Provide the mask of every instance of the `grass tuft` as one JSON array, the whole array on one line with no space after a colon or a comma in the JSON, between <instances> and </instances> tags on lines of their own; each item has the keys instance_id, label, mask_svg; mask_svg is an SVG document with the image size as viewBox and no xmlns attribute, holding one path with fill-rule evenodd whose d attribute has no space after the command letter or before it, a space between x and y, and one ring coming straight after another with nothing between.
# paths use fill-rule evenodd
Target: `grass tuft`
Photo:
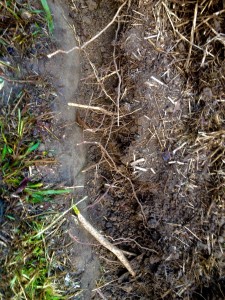
<instances>
[{"instance_id":1,"label":"grass tuft","mask_svg":"<svg viewBox=\"0 0 225 300\"><path fill-rule=\"evenodd\" d=\"M67 189L59 189L46 187L39 176L30 174L30 168L35 164L39 164L46 161L46 157L38 149L40 144L41 136L33 137L34 128L38 127L38 122L29 110L24 109L26 104L24 106L17 109L17 113L2 113L0 120L0 176L2 180L0 184L0 189L1 197L4 201L0 205L2 210L0 216L4 221L4 231L7 235L12 237L11 246L5 245L10 249L0 260L3 265L0 270L3 275L0 285L0 295L5 296L11 299L39 299L50 300L65 299L57 290L55 282L58 280L59 275L54 273L54 269L51 265L54 263L53 254L49 249L49 242L43 233L39 234L42 230L52 222L51 211L48 211L48 216L42 215L42 217L36 216L36 210L41 212L42 208L36 204L46 202L52 200L55 195L64 195L71 192ZM4 217L4 210L8 211ZM1 238L1 229L0 231L0 240Z\"/></svg>"},{"instance_id":2,"label":"grass tuft","mask_svg":"<svg viewBox=\"0 0 225 300\"><path fill-rule=\"evenodd\" d=\"M52 34L54 29L54 25L53 20L49 6L47 2L47 0L41 0L42 5L45 12L45 17L48 25L49 33Z\"/></svg>"}]
</instances>

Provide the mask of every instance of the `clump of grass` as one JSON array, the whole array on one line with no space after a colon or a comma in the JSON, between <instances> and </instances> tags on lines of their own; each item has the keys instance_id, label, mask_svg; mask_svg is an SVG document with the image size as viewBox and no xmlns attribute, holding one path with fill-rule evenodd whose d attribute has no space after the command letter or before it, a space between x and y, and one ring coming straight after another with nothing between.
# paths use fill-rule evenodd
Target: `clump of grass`
<instances>
[{"instance_id":1,"label":"clump of grass","mask_svg":"<svg viewBox=\"0 0 225 300\"><path fill-rule=\"evenodd\" d=\"M32 141L32 137L28 139L27 135L31 129L32 124L34 121L34 119L28 115L26 116L21 115L21 111L19 108L17 117L10 116L6 116L2 115L0 119L0 130L1 128L0 143L1 155L0 159L1 169L3 184L8 186L9 190L14 189L20 184L26 172L34 157L33 153L36 151L41 141Z\"/></svg>"},{"instance_id":2,"label":"clump of grass","mask_svg":"<svg viewBox=\"0 0 225 300\"><path fill-rule=\"evenodd\" d=\"M4 291L4 295L8 295L14 299L42 299L51 300L64 299L56 291L54 283L55 279L51 273L51 269L52 258L45 238L43 234L39 234L40 230L51 221L51 217L45 218L43 215L42 218L36 217L35 209L42 211L41 207L37 206L37 203L42 203L50 200L56 195L68 194L71 191L64 189L57 189L45 187L45 185L40 179L38 175L32 176L29 171L29 168L36 163L46 162L45 154L39 152L38 148L40 144L41 136L33 138L33 130L37 125L36 118L24 106L8 113L2 113L0 120L0 176L2 180L0 186L0 192L8 211L4 224L2 228L7 235L12 237L11 245L10 249L5 256L3 255L0 260L3 265L1 272L3 273L0 289Z\"/></svg>"},{"instance_id":3,"label":"clump of grass","mask_svg":"<svg viewBox=\"0 0 225 300\"><path fill-rule=\"evenodd\" d=\"M52 33L54 26L53 21L49 7L46 1L41 1L43 6L43 10L37 8L31 5L29 1L27 1L20 3L14 0L12 1L7 1L5 0L0 2L0 36L1 34L0 43L0 53L14 55L19 53L23 55L31 48L34 46L37 38L46 35L45 25L49 26L48 27L49 33Z\"/></svg>"},{"instance_id":4,"label":"clump of grass","mask_svg":"<svg viewBox=\"0 0 225 300\"><path fill-rule=\"evenodd\" d=\"M48 26L49 32L52 33L54 28L54 25L53 20L49 6L46 0L41 0L42 5L45 12L45 16Z\"/></svg>"},{"instance_id":5,"label":"clump of grass","mask_svg":"<svg viewBox=\"0 0 225 300\"><path fill-rule=\"evenodd\" d=\"M37 151L40 144L40 140L34 139L31 134L32 130L35 125L35 118L28 114L23 114L19 108L17 116L2 116L0 119L0 128L1 132L0 137L0 161L1 171L0 171L2 182L1 192L3 196L12 193L19 195L24 194L26 200L34 203L49 200L50 196L68 193L68 190L61 189L57 190L53 189L45 189L42 182L37 182L37 179L29 177L29 166L33 165L37 161L40 163L45 157Z\"/></svg>"},{"instance_id":6,"label":"clump of grass","mask_svg":"<svg viewBox=\"0 0 225 300\"><path fill-rule=\"evenodd\" d=\"M37 182L38 178L32 178L29 175L29 167L37 162L42 164L42 161L47 161L44 155L38 152L37 151L40 144L40 139L36 138L34 139L32 135L33 128L37 126L35 117L34 117L28 112L21 112L21 109L17 109L17 114L13 115L14 114L2 115L0 118L0 162L1 170L0 172L2 180L2 187L1 192L3 196L13 192L15 194L26 193L26 200L30 200L33 202L37 202L48 199L53 195L57 195L69 192L65 190L43 189L43 183Z\"/></svg>"},{"instance_id":7,"label":"clump of grass","mask_svg":"<svg viewBox=\"0 0 225 300\"><path fill-rule=\"evenodd\" d=\"M17 230L17 238L14 243L11 253L3 268L3 272L9 283L8 288L8 292L12 299L41 299L50 300L65 299L63 298L56 289L54 282L56 276L51 273L52 267L52 258L49 252L46 240L44 235L38 235L38 232L44 227L44 220L34 220L36 221L23 222Z\"/></svg>"},{"instance_id":8,"label":"clump of grass","mask_svg":"<svg viewBox=\"0 0 225 300\"><path fill-rule=\"evenodd\" d=\"M57 290L57 283L62 274L56 267L60 262L55 258L55 254L50 248L54 243L54 233L56 232L60 235L60 225L66 220L54 219L55 212L51 210L51 205L46 203L58 195L69 194L69 190L45 185L39 173L34 168L40 164L53 163L55 159L49 159L46 151L38 151L42 139L43 129L39 123L45 122L49 123L48 116L41 115L42 108L37 108L32 106L34 92L30 93L29 86L30 81L35 85L35 81L23 79L18 82L23 85L20 89L9 77L16 78L20 72L24 74L20 58L29 55L35 55L36 46L42 37L46 37L46 27L48 26L50 34L53 29L53 22L47 2L42 1L33 5L28 1L0 1L0 53L1 57L0 66L4 74L0 79L0 89L2 99L0 105L0 228L0 299L36 299L53 300L64 299L63 292ZM53 227L53 233L47 230ZM42 110L46 112L46 107Z\"/></svg>"}]
</instances>

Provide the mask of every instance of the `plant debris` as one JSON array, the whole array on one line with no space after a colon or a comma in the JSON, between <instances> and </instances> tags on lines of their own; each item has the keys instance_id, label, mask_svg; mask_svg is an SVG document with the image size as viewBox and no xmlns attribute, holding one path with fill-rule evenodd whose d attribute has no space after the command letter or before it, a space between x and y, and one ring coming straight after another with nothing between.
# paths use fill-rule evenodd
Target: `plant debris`
<instances>
[{"instance_id":1,"label":"plant debris","mask_svg":"<svg viewBox=\"0 0 225 300\"><path fill-rule=\"evenodd\" d=\"M91 186L89 212L94 216L102 210L102 219L97 222L103 227L106 235L111 237L113 243L134 254L131 264L138 271L135 279L129 278L124 270L107 259L103 261L105 282L97 290L96 299L113 297L113 299L175 299L223 299L225 294L224 286L224 183L224 135L224 52L223 29L225 11L223 1L166 1L126 1L110 32L111 42L107 36L100 36L84 49L84 79L76 102L85 104L73 104L83 109L78 112L78 123L84 130L84 144L88 145L90 164L85 170L89 187ZM96 12L92 11L92 17L95 21L100 10L103 14L106 8L103 0ZM83 18L87 12L77 3L76 10ZM86 43L81 37L82 30L87 30L85 25L78 26L82 45ZM110 5L117 11L117 3L113 1ZM96 57L97 53L103 58L100 64ZM85 94L85 86L91 89L91 93ZM88 33L94 36L94 31L90 27ZM99 49L100 44L105 45Z\"/></svg>"}]
</instances>

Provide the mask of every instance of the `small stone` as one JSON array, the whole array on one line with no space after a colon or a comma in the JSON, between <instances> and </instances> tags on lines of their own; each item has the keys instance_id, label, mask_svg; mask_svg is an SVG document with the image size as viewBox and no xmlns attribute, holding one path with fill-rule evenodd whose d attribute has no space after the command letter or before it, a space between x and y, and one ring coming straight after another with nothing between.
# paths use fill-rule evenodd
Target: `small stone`
<instances>
[{"instance_id":1,"label":"small stone","mask_svg":"<svg viewBox=\"0 0 225 300\"><path fill-rule=\"evenodd\" d=\"M204 87L201 94L201 98L207 102L208 101L212 99L213 95L211 88L207 87Z\"/></svg>"},{"instance_id":2,"label":"small stone","mask_svg":"<svg viewBox=\"0 0 225 300\"><path fill-rule=\"evenodd\" d=\"M218 239L219 244L220 243L224 243L225 242L225 238L222 236L221 235Z\"/></svg>"},{"instance_id":3,"label":"small stone","mask_svg":"<svg viewBox=\"0 0 225 300\"><path fill-rule=\"evenodd\" d=\"M97 9L97 3L95 2L96 1L91 0L87 1L88 10L89 9L91 11L95 11L93 10Z\"/></svg>"},{"instance_id":4,"label":"small stone","mask_svg":"<svg viewBox=\"0 0 225 300\"><path fill-rule=\"evenodd\" d=\"M86 16L83 17L83 22L89 25L92 23L90 18Z\"/></svg>"},{"instance_id":5,"label":"small stone","mask_svg":"<svg viewBox=\"0 0 225 300\"><path fill-rule=\"evenodd\" d=\"M39 146L38 150L41 152L46 150L46 147L44 143L41 143Z\"/></svg>"},{"instance_id":6,"label":"small stone","mask_svg":"<svg viewBox=\"0 0 225 300\"><path fill-rule=\"evenodd\" d=\"M22 10L20 15L23 20L28 20L32 18L32 14L28 11L26 10Z\"/></svg>"},{"instance_id":7,"label":"small stone","mask_svg":"<svg viewBox=\"0 0 225 300\"><path fill-rule=\"evenodd\" d=\"M107 229L112 228L112 223L108 222L107 222L105 226L106 226Z\"/></svg>"},{"instance_id":8,"label":"small stone","mask_svg":"<svg viewBox=\"0 0 225 300\"><path fill-rule=\"evenodd\" d=\"M171 159L171 155L169 151L166 150L166 151L162 153L162 157L165 162L167 162Z\"/></svg>"}]
</instances>

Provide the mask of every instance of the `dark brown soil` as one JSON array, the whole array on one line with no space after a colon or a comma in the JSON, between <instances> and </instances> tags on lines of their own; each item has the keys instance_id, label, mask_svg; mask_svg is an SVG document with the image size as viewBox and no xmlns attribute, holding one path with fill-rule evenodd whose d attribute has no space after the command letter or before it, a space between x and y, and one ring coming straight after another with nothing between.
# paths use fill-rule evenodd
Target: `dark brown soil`
<instances>
[{"instance_id":1,"label":"dark brown soil","mask_svg":"<svg viewBox=\"0 0 225 300\"><path fill-rule=\"evenodd\" d=\"M76 121L84 130L84 139L90 143L94 141L100 142L104 149L91 145L88 149L88 158L90 162L86 169L87 179L86 185L90 200L89 212L93 223L114 243L124 250L132 253L128 258L137 273L137 278L131 278L125 269L117 262L113 256L103 250L97 249L104 269L103 274L104 279L97 284L94 299L224 299L224 276L220 268L224 271L224 264L218 269L212 261L221 261L222 252L221 243L224 239L224 216L218 213L218 207L213 203L215 211L211 213L211 196L208 190L211 179L210 174L203 165L196 162L196 152L192 151L193 146L188 138L189 125L192 121L189 112L195 109L194 97L199 97L199 92L194 84L188 82L185 74L177 70L176 53L170 50L175 43L172 32L167 28L157 39L156 19L152 12L154 5L146 1L123 12L118 30L113 26L86 50L86 59L83 58L82 80L76 102L102 106L113 111L109 95L115 100L118 92L118 78L114 75L109 75L115 70L115 56L122 78L120 109L121 115L127 115L120 120L120 127L116 126L117 120L93 112L85 113L80 111ZM77 32L83 42L105 26L113 13L116 3L112 1L110 11L104 0L95 6L93 1L77 4L77 11L74 15ZM97 89L93 69L99 78ZM111 79L100 79L108 75ZM92 69L89 64L87 58L92 62Z\"/></svg>"}]
</instances>

